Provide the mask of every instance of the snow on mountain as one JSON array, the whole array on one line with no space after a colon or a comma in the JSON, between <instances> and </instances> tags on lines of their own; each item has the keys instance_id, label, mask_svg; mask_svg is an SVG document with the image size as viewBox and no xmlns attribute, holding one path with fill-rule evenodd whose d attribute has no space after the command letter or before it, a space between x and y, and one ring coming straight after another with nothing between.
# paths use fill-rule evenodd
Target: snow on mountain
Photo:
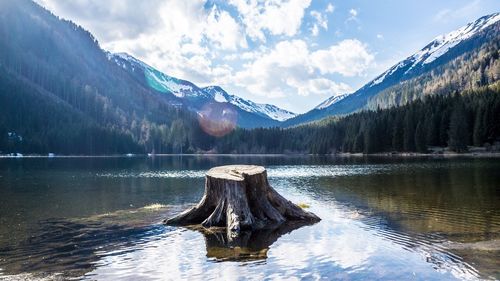
<instances>
[{"instance_id":1,"label":"snow on mountain","mask_svg":"<svg viewBox=\"0 0 500 281\"><path fill-rule=\"evenodd\" d=\"M413 64L407 71L407 72L420 63L425 64L430 63L447 52L447 51L461 42L473 36L478 32L500 20L500 13L496 13L491 15L485 16L458 29L447 34L438 36L429 44L411 57Z\"/></svg>"},{"instance_id":2,"label":"snow on mountain","mask_svg":"<svg viewBox=\"0 0 500 281\"><path fill-rule=\"evenodd\" d=\"M399 69L403 67L405 65L405 61L401 61L396 65L393 66L383 73L373 80L369 85L371 86L376 85L382 83L385 79L387 77L391 75Z\"/></svg>"},{"instance_id":3,"label":"snow on mountain","mask_svg":"<svg viewBox=\"0 0 500 281\"><path fill-rule=\"evenodd\" d=\"M461 42L470 38L480 31L497 22L500 21L500 13L496 13L482 17L458 29L447 34L441 35L437 37L422 49L406 59L400 62L373 80L368 86L373 86L381 83L388 77L399 69L405 69L404 74L406 74L412 70L430 63L448 52L452 48Z\"/></svg>"},{"instance_id":4,"label":"snow on mountain","mask_svg":"<svg viewBox=\"0 0 500 281\"><path fill-rule=\"evenodd\" d=\"M483 44L483 40L490 40L488 34L495 32L496 27L500 25L500 13L493 14L484 16L454 31L437 37L423 48L417 52L394 65L378 76L351 94L339 96L333 96L326 100L310 111L288 120L282 126L288 127L309 122L333 115L342 115L352 113L367 107L371 99L391 87L435 69L446 64L460 55L477 50L478 46Z\"/></svg>"},{"instance_id":5,"label":"snow on mountain","mask_svg":"<svg viewBox=\"0 0 500 281\"><path fill-rule=\"evenodd\" d=\"M221 93L217 92L214 97L214 100L218 102L228 102L228 101Z\"/></svg>"},{"instance_id":6,"label":"snow on mountain","mask_svg":"<svg viewBox=\"0 0 500 281\"><path fill-rule=\"evenodd\" d=\"M112 53L108 52L106 53L108 60L112 60L117 64L121 66L126 69L127 65L122 61L124 61L143 66L144 67L149 67L149 66L126 53ZM124 60L120 61L119 59Z\"/></svg>"},{"instance_id":7,"label":"snow on mountain","mask_svg":"<svg viewBox=\"0 0 500 281\"><path fill-rule=\"evenodd\" d=\"M226 102L234 105L245 111L259 115L263 117L279 121L283 121L296 116L296 114L280 108L276 106L268 104L261 104L250 101L234 95L230 95L218 86L212 86L201 88L188 81L179 79L165 74L137 59L125 53L107 53L108 59L125 69L130 68L134 73L137 69L143 72L149 86L160 92L172 94L179 98L199 99L212 100L218 102Z\"/></svg>"},{"instance_id":8,"label":"snow on mountain","mask_svg":"<svg viewBox=\"0 0 500 281\"><path fill-rule=\"evenodd\" d=\"M150 87L160 92L166 93L170 93L177 97L182 98L188 97L191 98L203 97L207 98L208 95L191 82L173 77L165 74L159 71L153 67L133 57L126 53L107 53L108 59L113 61L126 70L128 66L132 71L139 70L144 73L145 78Z\"/></svg>"},{"instance_id":9,"label":"snow on mountain","mask_svg":"<svg viewBox=\"0 0 500 281\"><path fill-rule=\"evenodd\" d=\"M288 119L296 116L296 114L292 112L285 110L273 105L267 104L261 104L248 100L242 98L234 95L231 95L224 91L221 87L217 86L209 86L202 89L213 96L216 101L221 102L227 102L232 104L248 112L254 113L258 114L262 116L266 116L272 119L279 121L284 121Z\"/></svg>"},{"instance_id":10,"label":"snow on mountain","mask_svg":"<svg viewBox=\"0 0 500 281\"><path fill-rule=\"evenodd\" d=\"M287 120L296 116L298 114L283 109L271 104L256 104L259 110L263 113L270 117L272 119L279 121L283 121Z\"/></svg>"},{"instance_id":11,"label":"snow on mountain","mask_svg":"<svg viewBox=\"0 0 500 281\"><path fill-rule=\"evenodd\" d=\"M323 109L328 107L350 95L350 93L346 94L344 94L333 96L332 96L321 103L317 106L316 105L315 109Z\"/></svg>"},{"instance_id":12,"label":"snow on mountain","mask_svg":"<svg viewBox=\"0 0 500 281\"><path fill-rule=\"evenodd\" d=\"M166 75L154 69L146 68L145 70L146 78L149 84L154 88L160 91L167 91L180 98L186 97L187 93L191 93L195 92L195 96L197 91L193 91L193 86L188 84L184 83L178 79Z\"/></svg>"}]
</instances>

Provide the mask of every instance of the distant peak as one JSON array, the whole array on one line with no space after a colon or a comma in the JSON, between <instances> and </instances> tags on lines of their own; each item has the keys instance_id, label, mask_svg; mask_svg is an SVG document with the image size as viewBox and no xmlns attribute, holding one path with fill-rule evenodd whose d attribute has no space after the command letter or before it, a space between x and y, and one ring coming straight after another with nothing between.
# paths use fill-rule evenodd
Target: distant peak
<instances>
[{"instance_id":1,"label":"distant peak","mask_svg":"<svg viewBox=\"0 0 500 281\"><path fill-rule=\"evenodd\" d=\"M428 44L423 48L414 54L404 60L393 66L370 82L364 87L369 87L374 86L383 82L394 73L400 71L404 71L404 75L418 68L431 63L448 52L452 48L475 35L486 28L500 21L500 14L499 12L481 17L474 21L451 32L437 36Z\"/></svg>"},{"instance_id":2,"label":"distant peak","mask_svg":"<svg viewBox=\"0 0 500 281\"><path fill-rule=\"evenodd\" d=\"M500 20L500 13L495 13L490 15L484 16L454 31L438 36L430 43L421 50L411 57L415 59L414 66L420 62L427 64L433 61L444 54L450 49L459 43L473 36L482 30Z\"/></svg>"},{"instance_id":3,"label":"distant peak","mask_svg":"<svg viewBox=\"0 0 500 281\"><path fill-rule=\"evenodd\" d=\"M107 52L107 56L110 61L114 61L118 65L125 69L129 68L134 69L138 67L143 70L149 86L158 91L164 93L170 93L181 99L188 98L192 101L195 99L210 99L217 102L224 103L229 103L245 111L278 121L282 121L296 116L296 114L273 105L256 103L250 100L244 99L238 96L227 93L222 87L216 85L212 85L201 88L189 81L176 78L168 75L150 66L138 59L124 52L112 53Z\"/></svg>"},{"instance_id":4,"label":"distant peak","mask_svg":"<svg viewBox=\"0 0 500 281\"><path fill-rule=\"evenodd\" d=\"M222 87L215 85L212 85L204 87L201 89L208 91L217 91L227 93Z\"/></svg>"},{"instance_id":5,"label":"distant peak","mask_svg":"<svg viewBox=\"0 0 500 281\"><path fill-rule=\"evenodd\" d=\"M338 102L348 96L351 93L347 93L345 94L341 94L332 96L327 99L314 108L316 109L323 109L328 107Z\"/></svg>"},{"instance_id":6,"label":"distant peak","mask_svg":"<svg viewBox=\"0 0 500 281\"><path fill-rule=\"evenodd\" d=\"M146 68L152 68L152 67L140 60L129 54L125 52L121 52L115 53L107 52L107 56L109 60L114 60L119 59L127 61L131 63L134 63Z\"/></svg>"},{"instance_id":7,"label":"distant peak","mask_svg":"<svg viewBox=\"0 0 500 281\"><path fill-rule=\"evenodd\" d=\"M215 101L220 102L227 102L232 104L240 108L245 111L258 114L263 115L275 120L282 121L286 120L297 115L292 112L283 109L271 104L266 104L256 103L250 100L247 100L235 95L229 94L220 86L207 86L202 89L213 97Z\"/></svg>"},{"instance_id":8,"label":"distant peak","mask_svg":"<svg viewBox=\"0 0 500 281\"><path fill-rule=\"evenodd\" d=\"M209 94L215 101L220 102L230 102L233 98L233 96L228 94L226 91L219 86L209 86L202 88L202 90Z\"/></svg>"}]
</instances>

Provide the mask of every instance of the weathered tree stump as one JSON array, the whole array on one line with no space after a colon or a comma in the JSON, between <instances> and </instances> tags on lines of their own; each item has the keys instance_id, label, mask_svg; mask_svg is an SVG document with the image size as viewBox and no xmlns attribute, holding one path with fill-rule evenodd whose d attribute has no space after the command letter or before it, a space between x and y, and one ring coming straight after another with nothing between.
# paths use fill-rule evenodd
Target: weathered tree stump
<instances>
[{"instance_id":1,"label":"weathered tree stump","mask_svg":"<svg viewBox=\"0 0 500 281\"><path fill-rule=\"evenodd\" d=\"M168 225L189 225L200 224L204 227L227 227L228 233L238 234L241 230L253 230L263 228L270 225L278 225L288 221L301 221L316 222L321 219L314 214L304 210L283 197L270 186L267 179L267 173L264 167L249 165L232 165L211 168L206 175L205 192L200 202L194 207L185 211L174 217L163 221Z\"/></svg>"}]
</instances>

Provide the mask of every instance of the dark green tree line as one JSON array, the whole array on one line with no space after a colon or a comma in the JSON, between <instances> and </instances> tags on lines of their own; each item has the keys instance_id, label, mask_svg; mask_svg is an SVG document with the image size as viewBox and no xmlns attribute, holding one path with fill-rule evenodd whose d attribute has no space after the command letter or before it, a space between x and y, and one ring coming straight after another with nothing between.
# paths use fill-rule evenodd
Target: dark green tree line
<instances>
[{"instance_id":1,"label":"dark green tree line","mask_svg":"<svg viewBox=\"0 0 500 281\"><path fill-rule=\"evenodd\" d=\"M500 141L500 83L491 86L467 91L461 94L441 95L430 96L422 100L415 101L404 106L372 111L366 111L339 118L332 118L315 123L287 129L277 128L249 130L239 129L224 138L217 141L217 151L225 153L285 153L289 152L302 153L325 154L341 152L366 153L391 152L427 152L430 147L447 147L458 152L466 152L468 145L483 146Z\"/></svg>"}]
</instances>

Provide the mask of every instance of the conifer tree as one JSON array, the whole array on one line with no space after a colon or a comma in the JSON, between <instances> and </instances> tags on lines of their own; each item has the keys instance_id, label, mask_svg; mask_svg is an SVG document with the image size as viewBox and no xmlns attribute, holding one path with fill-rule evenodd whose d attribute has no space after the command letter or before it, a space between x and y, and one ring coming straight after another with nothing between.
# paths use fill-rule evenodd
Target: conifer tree
<instances>
[{"instance_id":1,"label":"conifer tree","mask_svg":"<svg viewBox=\"0 0 500 281\"><path fill-rule=\"evenodd\" d=\"M463 152L467 150L467 146L468 140L467 141L469 127L468 126L468 121L466 117L466 113L464 105L460 102L453 111L450 118L449 137L448 144L451 149L457 152Z\"/></svg>"}]
</instances>

